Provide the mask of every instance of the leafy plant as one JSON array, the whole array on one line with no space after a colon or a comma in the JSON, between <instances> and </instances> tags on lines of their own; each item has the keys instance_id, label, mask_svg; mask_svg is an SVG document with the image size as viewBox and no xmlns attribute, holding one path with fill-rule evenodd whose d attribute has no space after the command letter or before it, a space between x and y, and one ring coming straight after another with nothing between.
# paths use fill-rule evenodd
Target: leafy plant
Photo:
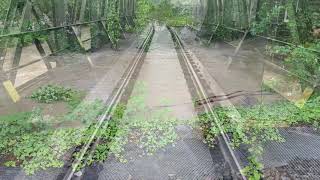
<instances>
[{"instance_id":1,"label":"leafy plant","mask_svg":"<svg viewBox=\"0 0 320 180\"><path fill-rule=\"evenodd\" d=\"M107 12L107 29L109 36L110 39L112 43L113 48L117 49L118 47L118 42L121 35L120 18L118 4L118 0L112 0L114 1L109 1L108 6L109 4L109 8Z\"/></svg>"},{"instance_id":2,"label":"leafy plant","mask_svg":"<svg viewBox=\"0 0 320 180\"><path fill-rule=\"evenodd\" d=\"M43 116L40 109L36 109L31 112L24 112L0 117L0 123L1 127L0 136L0 149L1 155L12 154L25 170L27 174L33 174L36 170L43 169L50 167L61 167L63 164L62 157L70 148L76 145L79 133L77 130L65 129L55 130L51 129L46 120ZM16 166L16 161L9 161L4 164L7 166Z\"/></svg>"},{"instance_id":3,"label":"leafy plant","mask_svg":"<svg viewBox=\"0 0 320 180\"><path fill-rule=\"evenodd\" d=\"M75 91L70 88L66 88L61 86L53 85L46 85L48 86L40 87L39 89L32 93L31 98L41 103L50 103L59 101L70 102L77 97L78 97L79 93L80 92Z\"/></svg>"},{"instance_id":4,"label":"leafy plant","mask_svg":"<svg viewBox=\"0 0 320 180\"><path fill-rule=\"evenodd\" d=\"M81 130L69 129L61 129L57 130L53 130L38 132L34 132L29 134L25 134L21 136L19 141L13 149L13 153L18 160L22 161L21 167L23 167L27 174L32 174L36 171L42 169L46 169L50 167L62 167L64 164L63 160L63 156L73 147L80 144L79 140L81 136Z\"/></svg>"},{"instance_id":5,"label":"leafy plant","mask_svg":"<svg viewBox=\"0 0 320 180\"><path fill-rule=\"evenodd\" d=\"M103 161L108 156L107 152L113 155L122 162L126 162L127 160L124 150L126 145L130 142L139 147L144 154L153 154L158 150L170 144L174 143L177 137L175 130L176 125L179 123L176 119L171 117L168 110L160 110L149 112L145 105L145 93L143 88L137 90L136 88L134 95L130 100L126 107L126 109L119 107L111 122L105 127L106 130L102 131L101 135L107 144L102 143L102 144L98 146L97 151L92 159L94 160Z\"/></svg>"},{"instance_id":6,"label":"leafy plant","mask_svg":"<svg viewBox=\"0 0 320 180\"><path fill-rule=\"evenodd\" d=\"M221 126L226 134L230 134L233 145L236 149L241 144L246 144L251 155L248 159L249 161L249 166L244 169L244 173L252 179L261 178L261 171L263 167L259 160L263 153L264 144L269 141L274 141L283 142L284 140L278 132L278 128L282 127L308 125L309 126L318 125L320 121L320 109L318 108L320 104L320 96L314 96L307 102L303 108L300 108L289 102L283 102L281 101L268 104L257 105L252 107L238 107L234 109L230 107L218 107L213 110L217 116ZM212 143L212 139L220 135L220 132L218 128L208 115L204 114L200 119L201 126L202 126L208 143ZM235 110L240 114L241 119L235 123L232 118Z\"/></svg>"},{"instance_id":7,"label":"leafy plant","mask_svg":"<svg viewBox=\"0 0 320 180\"><path fill-rule=\"evenodd\" d=\"M62 167L64 163L63 157L74 148L85 144L90 138L94 130L95 119L100 115L104 107L101 101L97 101L90 103L82 103L72 112L63 119L64 121L71 120L79 120L90 125L79 128L68 128L54 129L50 124L50 120L47 119L48 117L43 116L41 109L36 108L31 112L19 113L0 117L0 123L1 127L0 134L0 155L10 155L15 157L16 161L9 161L4 164L7 166L16 166L17 164L24 169L27 174L33 174L37 171L46 169L50 167ZM99 133L103 133L109 129L109 127L101 129Z\"/></svg>"},{"instance_id":8,"label":"leafy plant","mask_svg":"<svg viewBox=\"0 0 320 180\"><path fill-rule=\"evenodd\" d=\"M152 14L154 10L154 5L148 0L137 0L137 9L136 16L137 16L134 20L137 32L142 32L145 26L149 23L152 18Z\"/></svg>"},{"instance_id":9,"label":"leafy plant","mask_svg":"<svg viewBox=\"0 0 320 180\"><path fill-rule=\"evenodd\" d=\"M270 48L269 52L272 54L279 55L285 58L285 64L288 69L289 70L293 73L297 75L302 81L302 83L306 83L306 79L310 84L311 82L314 87L316 87L320 85L320 43L318 40L318 42L305 44L305 47L295 47L295 48L288 46L274 46ZM311 49L316 50L314 51L308 50L308 48Z\"/></svg>"}]
</instances>

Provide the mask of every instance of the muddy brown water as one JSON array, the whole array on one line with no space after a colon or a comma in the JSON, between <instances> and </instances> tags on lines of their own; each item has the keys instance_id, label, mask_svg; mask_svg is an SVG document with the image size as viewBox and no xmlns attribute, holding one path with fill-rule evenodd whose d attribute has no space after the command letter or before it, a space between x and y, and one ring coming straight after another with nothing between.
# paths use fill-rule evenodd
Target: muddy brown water
<instances>
[{"instance_id":1,"label":"muddy brown water","mask_svg":"<svg viewBox=\"0 0 320 180\"><path fill-rule=\"evenodd\" d=\"M30 111L35 107L39 107L43 108L43 116L49 116L60 117L69 112L68 104L62 102L47 104L37 103L28 98L32 93L35 90L42 86L50 84L55 84L75 89L85 93L84 99L90 97L97 99L105 100L109 97L117 83L130 63L137 51L137 36L128 34L126 39L120 40L120 49L116 51L107 46L97 51L87 54L91 59L94 65L91 67L86 56L82 54L64 54L48 57L52 61L58 61L62 62L60 65L50 70L46 70L44 74L35 78L30 79L30 81L23 85L17 88L18 92L22 98L18 103L13 103L3 88L0 89L1 93L0 111L0 115ZM0 179L8 180L15 179L59 179L59 175L63 173L66 170L63 168L51 168L47 170L42 170L31 176L27 176L23 170L19 167L14 168L0 167ZM82 125L77 123L57 124L56 127L82 127ZM107 87L103 89L97 88L99 83ZM66 156L64 160L68 161L70 160ZM42 66L36 67L41 69ZM94 93L99 91L101 93ZM95 94L94 97L90 95Z\"/></svg>"},{"instance_id":2,"label":"muddy brown water","mask_svg":"<svg viewBox=\"0 0 320 180\"><path fill-rule=\"evenodd\" d=\"M198 57L210 74L216 81L221 88L227 93L233 93L239 91L249 91L262 90L262 83L264 76L281 76L288 77L288 72L282 69L281 64L275 64L279 67L271 66L263 66L261 60L269 61L273 60L257 52L257 48L261 52L265 51L266 42L260 39L249 39L245 41L237 56L234 56L235 48L224 42L213 42L209 47L204 45L201 41L195 41L196 35L187 28L180 28L180 35L185 41L189 49ZM264 173L266 179L319 179L320 170L319 162L320 160L319 155L320 139L319 131L311 127L307 127L303 126L298 128L280 128L278 129L285 142L269 142L265 143L265 151L262 158L262 162L265 168ZM247 106L253 105L257 105L261 103L269 103L281 100L290 101L290 99L283 96L289 92L283 91L264 95L262 94L254 96L250 94L229 100L236 106L241 105ZM239 149L240 158L246 161L246 151ZM295 84L295 80L286 83ZM283 83L289 89L293 88ZM294 94L291 89L290 93Z\"/></svg>"},{"instance_id":3,"label":"muddy brown water","mask_svg":"<svg viewBox=\"0 0 320 180\"><path fill-rule=\"evenodd\" d=\"M185 27L178 30L181 37L184 41L189 49L197 56L203 65L227 95L238 91L245 91L256 95L239 96L238 98L231 99L232 104L246 104L245 101L252 97L258 100L257 102L271 102L283 99L280 95L265 95L252 92L257 92L262 90L262 80L264 75L264 71L266 68L261 60L265 58L253 50L254 44L244 43L237 56L234 56L235 48L224 42L214 42L209 46L204 45L202 41L195 41L197 34L189 30L191 29ZM258 42L254 48L260 49L265 47L265 42Z\"/></svg>"},{"instance_id":4,"label":"muddy brown water","mask_svg":"<svg viewBox=\"0 0 320 180\"><path fill-rule=\"evenodd\" d=\"M34 90L45 85L51 84L69 87L87 94L99 83L104 76L109 75L109 81L117 81L117 78L121 78L121 73L125 70L127 65L134 53L135 48L132 44L135 39L133 34L126 39L120 41L121 46L120 50L116 51L106 47L95 52L87 54L95 65L91 67L86 56L83 54L67 54L47 57L48 61L53 62L60 62L61 66L48 70L44 65L43 61L33 64L38 71L43 71L39 74L33 74L33 69L23 69L18 71L18 75L16 79L16 84L18 92L21 96L21 100L14 104L3 88L0 89L1 93L0 111L0 115L5 115L14 113L31 111L35 107L40 107L44 109L44 114L52 116L66 114L68 111L66 103L40 104L35 102L29 98ZM24 53L26 55L21 65L33 60L38 57L32 47L27 47ZM119 58L124 52L127 53L127 57L123 58ZM107 96L112 92L105 92L103 95L99 94L101 96ZM95 99L104 99L107 97L100 97L96 96ZM19 73L21 71L21 75L25 74L27 76L20 76L24 79L20 78ZM108 86L114 87L113 83L109 83ZM130 46L132 46L132 50L128 50ZM114 67L117 71L113 70Z\"/></svg>"}]
</instances>

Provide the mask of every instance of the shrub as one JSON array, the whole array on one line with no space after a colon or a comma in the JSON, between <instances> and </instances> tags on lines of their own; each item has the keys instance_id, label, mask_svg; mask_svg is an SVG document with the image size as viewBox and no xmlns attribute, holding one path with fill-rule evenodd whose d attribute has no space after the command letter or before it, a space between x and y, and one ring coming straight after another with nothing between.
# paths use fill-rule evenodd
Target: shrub
<instances>
[{"instance_id":1,"label":"shrub","mask_svg":"<svg viewBox=\"0 0 320 180\"><path fill-rule=\"evenodd\" d=\"M47 86L39 88L39 89L32 93L31 98L41 103L50 103L60 101L69 102L75 97L78 92L73 90L69 88L65 88L60 86L52 85L47 85Z\"/></svg>"}]
</instances>

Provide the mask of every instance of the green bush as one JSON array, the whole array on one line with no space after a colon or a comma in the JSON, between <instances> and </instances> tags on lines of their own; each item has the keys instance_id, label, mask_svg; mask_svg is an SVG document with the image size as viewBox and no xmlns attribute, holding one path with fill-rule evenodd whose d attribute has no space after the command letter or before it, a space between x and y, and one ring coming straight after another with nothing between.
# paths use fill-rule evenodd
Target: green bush
<instances>
[{"instance_id":1,"label":"green bush","mask_svg":"<svg viewBox=\"0 0 320 180\"><path fill-rule=\"evenodd\" d=\"M33 174L36 170L43 169L50 167L62 167L63 163L62 158L67 151L78 143L79 136L81 131L69 129L61 129L57 130L51 129L46 120L42 115L41 109L36 108L31 112L23 112L0 117L0 124L1 128L0 133L0 155L13 155L17 161L9 161L4 164L7 166L16 166L16 162L19 162L27 174Z\"/></svg>"},{"instance_id":2,"label":"green bush","mask_svg":"<svg viewBox=\"0 0 320 180\"><path fill-rule=\"evenodd\" d=\"M270 48L270 53L284 57L285 61L285 64L289 71L295 74L296 75L303 81L307 80L308 81L314 86L316 87L320 85L320 41L317 42L304 44L304 47L279 46L275 46ZM313 50L308 50L311 49ZM314 50L316 51L311 51Z\"/></svg>"},{"instance_id":3,"label":"green bush","mask_svg":"<svg viewBox=\"0 0 320 180\"><path fill-rule=\"evenodd\" d=\"M60 86L52 85L47 85L47 86L39 88L39 89L32 93L31 98L41 103L49 103L56 102L60 101L69 102L76 96L77 92L78 91L75 91L70 88L65 88Z\"/></svg>"}]
</instances>

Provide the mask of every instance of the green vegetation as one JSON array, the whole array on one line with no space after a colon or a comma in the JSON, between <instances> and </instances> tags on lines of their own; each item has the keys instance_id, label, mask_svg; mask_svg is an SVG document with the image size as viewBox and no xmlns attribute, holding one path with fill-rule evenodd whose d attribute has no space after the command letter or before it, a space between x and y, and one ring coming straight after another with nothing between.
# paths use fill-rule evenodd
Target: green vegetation
<instances>
[{"instance_id":1,"label":"green vegetation","mask_svg":"<svg viewBox=\"0 0 320 180\"><path fill-rule=\"evenodd\" d=\"M98 131L96 137L100 137L100 140L96 147L95 151L91 155L90 152L85 153L84 158L80 159L80 157L81 151L77 152L73 154L74 158L80 161L80 163L76 169L80 169L86 166L90 166L91 165L95 162L102 162L106 160L109 156L110 155L111 143L115 138L117 132L121 130L119 127L119 123L121 119L123 116L125 110L125 106L119 105L120 106L116 107L111 120L103 124L101 128ZM92 123L86 130L83 134L83 144L88 142L96 127L96 123Z\"/></svg>"},{"instance_id":2,"label":"green vegetation","mask_svg":"<svg viewBox=\"0 0 320 180\"><path fill-rule=\"evenodd\" d=\"M168 0L162 0L155 6L154 10L154 14L153 15L154 19L162 23L166 24L170 26L183 26L191 23L191 9L189 10L184 10L183 11L184 7L177 7Z\"/></svg>"},{"instance_id":3,"label":"green vegetation","mask_svg":"<svg viewBox=\"0 0 320 180\"><path fill-rule=\"evenodd\" d=\"M134 96L130 99L128 104L126 106L119 105L116 109L110 122L104 124L98 132L97 137L100 137L100 142L96 147L96 149L93 154L85 154L85 158L81 162L78 169L96 162L103 162L111 155L116 157L121 162L126 163L129 159L135 157L130 157L126 154L125 149L128 144L136 146L136 148L141 150L135 156L151 155L161 149L175 142L178 136L175 131L175 127L183 122L180 122L176 119L171 117L169 109L159 110L147 110L145 103L145 90L143 86L139 84L139 87L133 92ZM89 136L94 129L94 123L88 130L83 137ZM80 152L77 152L74 157L78 159L80 156Z\"/></svg>"},{"instance_id":4,"label":"green vegetation","mask_svg":"<svg viewBox=\"0 0 320 180\"><path fill-rule=\"evenodd\" d=\"M17 38L25 46L32 44L36 39L42 42L46 41L49 45L51 50L56 53L61 51L68 52L79 52L83 51L75 36L72 27L58 28L52 31L40 31L51 27L57 27L64 25L79 23L88 23L80 26L90 26L90 31L92 49L100 48L102 43L106 43L109 38L114 49L118 48L118 42L121 34L120 19L120 14L125 14L134 18L134 10L130 14L126 12L120 12L134 7L119 8L119 0L94 0L87 3L85 7L82 6L80 1L68 0L63 4L53 1L36 1L30 2L32 6L32 10L30 13L32 16L31 20L21 21L24 10L28 1L23 1L18 5L16 5L17 10L11 10L7 19L6 20L7 10L11 3L15 3L17 2L5 0L0 3L0 34L5 27L5 32L2 34L12 34L22 32L31 32L26 34L18 35L8 38L1 38L0 42L8 42L5 47L13 47L17 45L16 43L12 43L12 39ZM92 22L93 21L100 20L105 23L105 27L101 26L100 22ZM126 1L126 5L129 6L129 5ZM41 32L32 32L33 31L39 31Z\"/></svg>"},{"instance_id":5,"label":"green vegetation","mask_svg":"<svg viewBox=\"0 0 320 180\"><path fill-rule=\"evenodd\" d=\"M110 39L112 43L113 48L117 49L118 47L118 43L121 33L120 20L118 8L118 1L110 1L109 6L109 10L107 13L107 29L109 36Z\"/></svg>"},{"instance_id":6,"label":"green vegetation","mask_svg":"<svg viewBox=\"0 0 320 180\"><path fill-rule=\"evenodd\" d=\"M92 47L101 47L101 39L110 40L114 49L118 49L121 36L123 29L129 32L141 32L150 22L154 21L171 26L182 26L190 24L203 25L206 30L204 36L211 39L231 41L242 38L244 30L248 32L247 38L266 36L273 43L266 47L266 54L275 57L280 64L301 80L302 87L313 86L316 90L313 96L303 107L299 108L288 102L275 102L271 104L256 105L252 107L237 107L233 109L229 107L219 107L214 110L225 132L231 135L233 144L236 149L242 144L248 145L251 155L248 159L251 164L243 170L251 179L261 179L261 172L263 167L259 160L263 152L265 142L273 141L284 141L279 132L279 127L310 126L319 129L320 117L320 100L319 95L320 77L320 46L319 35L311 33L320 27L320 8L313 1L297 0L265 0L229 1L211 0L197 10L199 14L205 15L204 22L197 22L192 16L193 7L180 3L175 4L169 0L152 1L148 0L136 0L136 9L130 9L127 2L116 0L92 0L82 7L82 1L66 0L64 4L60 4L55 1L32 2L32 18L20 24L21 14L25 9L25 5L22 1L17 7L16 14L8 14L9 21L4 23L9 5L10 0L1 0L0 5L0 33L5 25L9 25L4 34L45 29L49 27L85 22L96 21L85 25L90 27L90 34ZM55 167L62 167L64 155L73 152L74 148L80 148L87 142L97 125L95 120L106 108L102 101L97 100L92 102L82 102L83 94L79 91L55 85L48 85L33 92L30 98L40 103L66 102L69 106L71 112L61 117L49 117L43 115L42 109L36 108L30 112L24 112L0 117L0 156L9 160L3 164L9 166L22 166L29 175L42 168ZM99 161L104 161L111 153L123 162L128 161L124 149L128 143L133 143L141 149L142 154L152 154L164 147L174 143L177 138L175 128L181 122L171 117L168 109L150 113L145 105L144 92L142 91L132 98L127 107L119 106L110 122L104 124L98 132L100 141L93 155L86 154L86 164L83 161L81 167ZM71 26L50 31L29 33L13 37L0 39L1 45L0 50L18 45L29 46L36 39L42 42L47 42L53 52L81 52L81 48ZM220 130L207 114L200 117L206 140L213 146L212 140L220 135ZM56 129L60 124L78 122L83 127L75 128ZM120 21L126 18L133 18L134 26ZM237 112L242 117L236 122L232 119ZM264 86L264 90L274 92L270 87ZM278 84L284 83L276 80L269 83ZM79 158L79 152L73 154L73 158ZM35 12L40 13L37 18ZM100 20L106 24L102 23L95 20Z\"/></svg>"},{"instance_id":7,"label":"green vegetation","mask_svg":"<svg viewBox=\"0 0 320 180\"><path fill-rule=\"evenodd\" d=\"M311 84L311 86L315 87L319 87L320 86L320 41L315 41L317 42L311 43L313 42L307 43L302 47L278 46L274 46L270 47L269 52L272 55L280 56L284 58L284 63L289 70L294 74L301 79L301 83L303 84L307 83ZM313 51L309 50L311 49L315 51Z\"/></svg>"},{"instance_id":8,"label":"green vegetation","mask_svg":"<svg viewBox=\"0 0 320 180\"><path fill-rule=\"evenodd\" d=\"M36 108L31 112L23 112L0 117L0 123L1 127L0 136L0 157L9 160L3 164L10 167L15 166L19 166L23 168L27 174L32 174L40 170L44 170L50 167L62 167L65 163L63 159L68 153L72 153L73 149L86 143L92 132L96 120L101 114L105 108L104 104L98 100L91 102L81 102L81 93L65 87L49 85L40 88L33 93L32 98L41 103L50 103L60 101L68 102L71 112L61 117L44 116L41 108ZM71 128L56 128L57 124L69 123L76 122L82 126L76 125Z\"/></svg>"},{"instance_id":9,"label":"green vegetation","mask_svg":"<svg viewBox=\"0 0 320 180\"><path fill-rule=\"evenodd\" d=\"M48 85L43 87L42 87L32 93L31 98L41 103L49 103L61 101L67 102L71 101L77 92L73 90L70 88L65 88L61 86L53 85Z\"/></svg>"},{"instance_id":10,"label":"green vegetation","mask_svg":"<svg viewBox=\"0 0 320 180\"><path fill-rule=\"evenodd\" d=\"M179 123L176 119L171 116L168 109L160 110L148 110L145 104L145 97L146 93L143 88L135 91L134 96L130 100L128 104L124 115L120 122L118 122L120 129L116 132L115 136L114 141L111 142L110 149L111 153L115 155L119 159L123 162L127 161L124 150L125 145L130 142L134 144L141 149L142 153L140 155L146 154L150 155L154 153L158 150L170 144L174 143L177 137L175 130L176 125Z\"/></svg>"},{"instance_id":11,"label":"green vegetation","mask_svg":"<svg viewBox=\"0 0 320 180\"><path fill-rule=\"evenodd\" d=\"M29 33L8 38L1 38L0 41L7 47L15 47L17 42L22 44L24 47L34 43L35 38L41 42L47 42L54 53L67 52L82 52L83 50L74 33L72 27L59 28L52 31L41 31L50 27L72 24L76 22L88 22L101 19L105 24L105 28L99 23L93 23L77 26L90 26L90 32L92 50L98 48L109 39L114 49L118 49L118 45L123 29L129 32L141 32L151 20L154 20L171 25L182 26L191 23L191 7L186 8L174 5L168 0L162 0L158 2L154 2L147 0L137 0L135 8L127 2L116 0L94 0L86 4L85 9L79 9L82 8L81 2L72 0L67 0L64 6L54 1L47 1L40 2L36 1L31 3L35 11L30 12L33 16L31 20L27 20L21 23L22 16L18 13L14 14L15 10L9 13L9 18L5 19L7 14L7 10L11 2L6 0L0 3L0 32L2 32L2 28L6 25L4 34L9 34L21 32L25 32L40 31L38 32ZM59 11L58 13L64 13L66 17L64 19L54 13L58 9L66 9L67 11ZM17 8L17 12L22 12L26 4L22 2ZM124 19L133 19L134 24L131 24ZM124 23L120 22L123 18ZM9 22L3 22L7 20Z\"/></svg>"},{"instance_id":12,"label":"green vegetation","mask_svg":"<svg viewBox=\"0 0 320 180\"><path fill-rule=\"evenodd\" d=\"M175 5L171 2L168 0L162 0L156 3L152 3L151 1L147 0L138 0L137 3L138 3L137 10L137 17L135 20L136 25L137 29L141 31L143 29L140 27L145 27L151 20L171 26L183 26L191 23L191 13L192 9L191 8L187 9L183 6L181 7Z\"/></svg>"},{"instance_id":13,"label":"green vegetation","mask_svg":"<svg viewBox=\"0 0 320 180\"><path fill-rule=\"evenodd\" d=\"M154 5L148 0L137 0L137 10L136 14L137 18L134 19L136 30L136 31L141 32L142 32L144 27L151 21L152 17L151 15L154 11Z\"/></svg>"},{"instance_id":14,"label":"green vegetation","mask_svg":"<svg viewBox=\"0 0 320 180\"><path fill-rule=\"evenodd\" d=\"M63 157L67 151L78 144L79 132L75 129L61 129L55 130L50 127L50 123L51 119L48 119L43 116L41 110L37 108L31 112L24 112L0 117L0 123L1 127L0 136L0 156L5 158L8 157L15 157L4 164L8 166L21 166L25 170L27 174L31 174L40 169L45 169L49 167L63 167Z\"/></svg>"},{"instance_id":15,"label":"green vegetation","mask_svg":"<svg viewBox=\"0 0 320 180\"><path fill-rule=\"evenodd\" d=\"M244 34L238 31L249 31L247 38L258 36L262 36L277 40L272 42L272 44L267 46L266 53L273 56L277 57L279 63L284 65L285 68L301 79L301 83L308 83L315 87L319 86L320 47L320 43L316 34L312 34L313 30L317 28L319 23L319 18L315 18L319 15L319 8L315 2L290 0L285 1L271 0L263 0L259 1L251 0L246 2L242 1L237 4L230 2L224 4L223 7L219 8L213 4L208 4L208 10L204 24L204 28L211 33L206 33L210 38L213 32L214 39L220 39L230 41L241 38ZM252 8L252 12L247 11L248 8ZM230 14L231 18L224 13Z\"/></svg>"},{"instance_id":16,"label":"green vegetation","mask_svg":"<svg viewBox=\"0 0 320 180\"><path fill-rule=\"evenodd\" d=\"M248 158L249 164L243 171L249 179L258 180L262 178L263 165L259 162L263 152L265 143L269 141L275 141L282 142L284 140L279 133L279 128L285 127L306 126L311 126L315 128L319 128L320 118L320 113L319 109L320 103L319 93L320 77L320 42L317 38L316 34L312 34L313 29L319 27L319 8L310 1L301 1L289 0L285 1L269 0L255 1L257 0L250 0L237 3L230 1L224 4L223 7L217 7L212 0L208 5L208 9L204 24L205 29L211 33L204 33L203 37L212 37L216 40L223 40L230 41L239 40L244 35L242 31L248 31L247 39L259 36L268 37L271 43L267 44L265 53L274 57L286 70L291 71L288 78L297 79L298 77L303 90L307 87L315 88L313 96L301 109L290 102L284 101L267 104L256 105L252 107L236 107L236 110L229 107L220 107L214 109L220 122L222 127L226 133L231 135L233 146L238 149L241 143L248 146L250 154ZM213 121L206 115L203 115L201 123L204 128L206 138L208 142L220 135L220 131ZM273 89L264 85L262 89L275 93ZM275 80L271 84L282 84L282 82ZM247 9L251 8L251 14ZM240 117L236 116L239 112Z\"/></svg>"},{"instance_id":17,"label":"green vegetation","mask_svg":"<svg viewBox=\"0 0 320 180\"><path fill-rule=\"evenodd\" d=\"M261 172L262 172L263 165L259 162L259 158L262 156L264 144L269 141L274 141L283 142L284 140L279 133L279 128L286 127L307 126L311 126L318 129L320 124L320 97L315 95L307 102L303 108L299 108L289 102L284 102L282 101L269 104L256 105L252 107L238 107L235 109L228 107L222 107L214 108L214 111L225 133L231 135L232 143L235 148L239 148L240 143L248 145L248 150L251 154L249 158L250 165L244 169L245 174L252 179L260 179L262 176ZM204 129L205 135L207 142L212 144L212 140L219 136L220 132L218 128L209 116L203 115L201 118L201 124ZM237 117L234 113L239 113L241 118L235 121L232 117Z\"/></svg>"},{"instance_id":18,"label":"green vegetation","mask_svg":"<svg viewBox=\"0 0 320 180\"><path fill-rule=\"evenodd\" d=\"M41 87L37 90L32 93L31 98L32 99L40 103L46 103L63 102L67 102L69 106L71 109L75 109L81 102L84 96L84 93L79 91L74 90L70 88L66 88L61 86L55 85L46 85L48 86Z\"/></svg>"},{"instance_id":19,"label":"green vegetation","mask_svg":"<svg viewBox=\"0 0 320 180\"><path fill-rule=\"evenodd\" d=\"M84 124L90 124L94 122L95 120L100 114L104 109L105 107L102 101L96 100L97 101L89 102L83 102L79 103L79 105L74 108L73 111L66 115L64 118L65 121L76 121L80 122Z\"/></svg>"},{"instance_id":20,"label":"green vegetation","mask_svg":"<svg viewBox=\"0 0 320 180\"><path fill-rule=\"evenodd\" d=\"M27 174L31 175L40 170L44 170L51 167L62 167L64 164L64 157L72 153L75 148L81 149L90 139L97 126L96 119L107 109L101 101L97 100L92 102L80 102L76 107L71 107L71 112L61 117L44 116L41 108L36 108L31 112L24 112L0 117L0 124L3 128L0 132L0 157L8 160L3 164L9 167L18 166L23 168ZM141 155L150 155L167 146L174 143L178 136L175 131L175 127L179 124L178 120L171 117L169 109L149 111L144 104L145 100L145 93L144 88L137 88L134 97L130 99L129 103L126 107L121 105L116 108L110 121L103 123L97 134L100 139L93 154L85 154L85 158L81 159L79 168L89 165L95 162L105 161L110 155L115 155L121 162L125 162L131 157L126 157L124 149L128 143L134 143L141 151ZM49 85L41 88L33 93L36 100L49 103L59 101L63 101L70 102L73 96L74 90L58 86ZM57 128L57 124L69 123L76 122L76 127L61 128ZM77 151L71 156L75 159L79 159L81 151Z\"/></svg>"},{"instance_id":21,"label":"green vegetation","mask_svg":"<svg viewBox=\"0 0 320 180\"><path fill-rule=\"evenodd\" d=\"M14 114L7 116L0 116L0 124L2 128L0 132L0 157L4 158L9 157L15 157L5 163L6 166L19 166L23 168L27 174L31 175L37 171L46 169L50 167L62 167L65 163L63 159L68 153L72 153L73 148L86 144L94 129L96 118L101 114L102 110L100 101L96 102L88 103L86 105L86 114L82 117L83 113L75 115L75 113L80 113L81 109L67 115L63 120L59 119L44 117L40 109L35 109L34 111ZM83 127L65 128L56 129L52 126L52 122L57 120L61 121L76 122L80 121L85 123ZM102 129L101 132L105 133L106 129ZM108 139L108 134L104 136Z\"/></svg>"}]
</instances>

